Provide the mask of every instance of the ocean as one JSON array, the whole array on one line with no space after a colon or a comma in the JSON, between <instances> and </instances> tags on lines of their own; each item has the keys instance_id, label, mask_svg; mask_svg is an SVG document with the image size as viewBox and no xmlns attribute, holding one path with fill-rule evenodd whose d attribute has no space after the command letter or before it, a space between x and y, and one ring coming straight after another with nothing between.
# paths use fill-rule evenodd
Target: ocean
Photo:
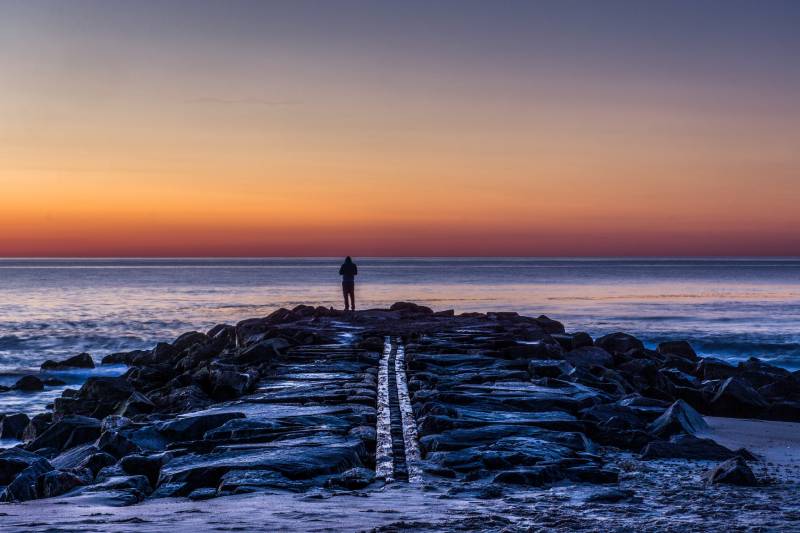
<instances>
[{"instance_id":1,"label":"ocean","mask_svg":"<svg viewBox=\"0 0 800 533\"><path fill-rule=\"evenodd\" d=\"M359 268L356 293L357 308L382 307L399 300L414 301L440 310L471 311L511 310L532 315L545 314L564 323L568 331L586 331L595 336L616 331L633 333L651 346L665 339L688 339L699 353L736 361L752 356L792 369L800 369L800 259L700 259L355 258ZM98 361L111 352L152 347L156 342L173 340L180 333L267 314L277 308L303 304L342 307L338 268L341 258L306 258L244 259L0 259L0 385L10 385L23 374L35 371L45 359L60 359L87 351ZM0 393L0 412L43 409L43 402L61 393L56 387L43 394ZM85 379L88 371L72 371L52 374L73 385ZM112 366L90 372L113 374L124 370Z\"/></svg>"}]
</instances>

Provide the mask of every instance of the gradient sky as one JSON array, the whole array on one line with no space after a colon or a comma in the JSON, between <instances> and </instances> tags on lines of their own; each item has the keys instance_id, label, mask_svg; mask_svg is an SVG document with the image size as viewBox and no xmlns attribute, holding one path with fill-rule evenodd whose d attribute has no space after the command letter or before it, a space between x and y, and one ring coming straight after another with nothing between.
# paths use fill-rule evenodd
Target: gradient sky
<instances>
[{"instance_id":1,"label":"gradient sky","mask_svg":"<svg viewBox=\"0 0 800 533\"><path fill-rule=\"evenodd\" d=\"M396 1L78 1L0 0L0 256L577 255L800 255L800 2L794 1Z\"/></svg>"}]
</instances>

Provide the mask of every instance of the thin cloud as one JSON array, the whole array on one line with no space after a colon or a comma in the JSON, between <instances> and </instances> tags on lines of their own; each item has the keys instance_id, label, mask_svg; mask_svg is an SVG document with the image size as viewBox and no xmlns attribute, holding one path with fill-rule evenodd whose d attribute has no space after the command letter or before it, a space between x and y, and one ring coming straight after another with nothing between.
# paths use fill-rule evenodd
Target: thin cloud
<instances>
[{"instance_id":1,"label":"thin cloud","mask_svg":"<svg viewBox=\"0 0 800 533\"><path fill-rule=\"evenodd\" d=\"M289 106L302 104L302 102L295 100L274 100L255 98L229 98L207 97L187 99L186 103L199 104L222 105L246 105L269 106Z\"/></svg>"}]
</instances>

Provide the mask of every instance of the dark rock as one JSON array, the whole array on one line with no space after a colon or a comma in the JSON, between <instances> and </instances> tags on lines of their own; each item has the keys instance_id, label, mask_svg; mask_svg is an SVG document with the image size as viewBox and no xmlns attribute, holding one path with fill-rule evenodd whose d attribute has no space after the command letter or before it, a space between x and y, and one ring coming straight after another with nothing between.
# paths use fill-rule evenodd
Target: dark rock
<instances>
[{"instance_id":1,"label":"dark rock","mask_svg":"<svg viewBox=\"0 0 800 533\"><path fill-rule=\"evenodd\" d=\"M683 400L678 400L648 427L649 432L661 438L666 438L675 434L683 433L692 434L700 433L708 431L709 427L701 415Z\"/></svg>"},{"instance_id":2,"label":"dark rock","mask_svg":"<svg viewBox=\"0 0 800 533\"><path fill-rule=\"evenodd\" d=\"M608 367L613 365L614 360L610 353L601 347L593 346L584 346L568 352L564 354L564 359L572 365L576 367L584 367L599 366Z\"/></svg>"},{"instance_id":3,"label":"dark rock","mask_svg":"<svg viewBox=\"0 0 800 533\"><path fill-rule=\"evenodd\" d=\"M151 351L141 350L133 350L135 351L112 353L102 358L101 363L102 365L117 364L121 364L130 365L135 359L144 357L149 355Z\"/></svg>"},{"instance_id":4,"label":"dark rock","mask_svg":"<svg viewBox=\"0 0 800 533\"><path fill-rule=\"evenodd\" d=\"M94 376L88 378L78 393L78 398L83 399L95 400L106 403L111 403L115 404L125 400L135 391L129 382L123 378L115 377L100 377Z\"/></svg>"},{"instance_id":5,"label":"dark rock","mask_svg":"<svg viewBox=\"0 0 800 533\"><path fill-rule=\"evenodd\" d=\"M593 494L588 497L586 501L592 503L613 504L629 500L635 496L635 491L628 489L618 489L614 489L604 490Z\"/></svg>"},{"instance_id":6,"label":"dark rock","mask_svg":"<svg viewBox=\"0 0 800 533\"><path fill-rule=\"evenodd\" d=\"M716 466L707 476L709 482L715 484L719 483L743 486L755 486L758 484L754 474L746 462L742 457L734 457Z\"/></svg>"},{"instance_id":7,"label":"dark rock","mask_svg":"<svg viewBox=\"0 0 800 533\"><path fill-rule=\"evenodd\" d=\"M122 458L119 463L121 468L125 473L133 475L145 475L149 481L151 486L156 487L162 464L162 460L160 457L137 455L129 455Z\"/></svg>"},{"instance_id":8,"label":"dark rock","mask_svg":"<svg viewBox=\"0 0 800 533\"><path fill-rule=\"evenodd\" d=\"M217 489L213 488L200 488L192 491L187 497L191 500L198 501L205 500L217 497L218 495Z\"/></svg>"},{"instance_id":9,"label":"dark rock","mask_svg":"<svg viewBox=\"0 0 800 533\"><path fill-rule=\"evenodd\" d=\"M36 482L37 488L37 493L40 498L48 498L58 496L65 493L77 487L85 484L85 480L74 473L57 470L53 470L38 477Z\"/></svg>"},{"instance_id":10,"label":"dark rock","mask_svg":"<svg viewBox=\"0 0 800 533\"><path fill-rule=\"evenodd\" d=\"M35 376L31 375L26 375L21 378L13 385L13 389L27 392L40 391L44 389L44 384L41 379Z\"/></svg>"},{"instance_id":11,"label":"dark rock","mask_svg":"<svg viewBox=\"0 0 800 533\"><path fill-rule=\"evenodd\" d=\"M241 372L229 370L213 370L210 374L209 378L211 391L210 396L216 400L226 400L233 399L253 390L259 376L253 371Z\"/></svg>"},{"instance_id":12,"label":"dark rock","mask_svg":"<svg viewBox=\"0 0 800 533\"><path fill-rule=\"evenodd\" d=\"M49 427L32 441L25 446L30 450L37 450L43 448L53 448L60 450L86 443L97 439L100 434L100 421L93 418L82 416L66 416Z\"/></svg>"},{"instance_id":13,"label":"dark rock","mask_svg":"<svg viewBox=\"0 0 800 533\"><path fill-rule=\"evenodd\" d=\"M247 493L269 490L275 490L295 492L300 492L308 489L311 485L309 481L303 480L291 480L277 472L266 470L231 470L221 477L218 488L218 492L231 492L236 494Z\"/></svg>"},{"instance_id":14,"label":"dark rock","mask_svg":"<svg viewBox=\"0 0 800 533\"><path fill-rule=\"evenodd\" d=\"M52 466L41 456L37 454L29 452L19 448L10 448L0 452L0 485L7 485L22 471L35 464L43 462L51 470Z\"/></svg>"},{"instance_id":15,"label":"dark rock","mask_svg":"<svg viewBox=\"0 0 800 533\"><path fill-rule=\"evenodd\" d=\"M132 417L141 414L147 414L152 412L155 408L155 404L145 395L139 392L133 392L130 397L129 397L117 407L116 414L126 417Z\"/></svg>"},{"instance_id":16,"label":"dark rock","mask_svg":"<svg viewBox=\"0 0 800 533\"><path fill-rule=\"evenodd\" d=\"M26 428L30 422L30 420L26 414L22 413L6 414L0 422L0 439L21 439Z\"/></svg>"},{"instance_id":17,"label":"dark rock","mask_svg":"<svg viewBox=\"0 0 800 533\"><path fill-rule=\"evenodd\" d=\"M428 307L409 302L396 302L390 307L390 311L395 311L400 312L404 314L414 314L433 315L433 311Z\"/></svg>"},{"instance_id":18,"label":"dark rock","mask_svg":"<svg viewBox=\"0 0 800 533\"><path fill-rule=\"evenodd\" d=\"M658 344L657 348L657 352L662 355L670 354L679 356L692 361L697 361L698 357L695 351L687 341L670 341L668 342L663 342Z\"/></svg>"},{"instance_id":19,"label":"dark rock","mask_svg":"<svg viewBox=\"0 0 800 533\"><path fill-rule=\"evenodd\" d=\"M56 370L74 368L95 368L94 362L91 356L87 353L82 353L80 354L61 361L46 360L41 366L41 370Z\"/></svg>"},{"instance_id":20,"label":"dark rock","mask_svg":"<svg viewBox=\"0 0 800 533\"><path fill-rule=\"evenodd\" d=\"M540 466L523 469L500 472L494 478L493 482L518 485L535 486L540 486L558 481L564 478L564 474L555 466Z\"/></svg>"},{"instance_id":21,"label":"dark rock","mask_svg":"<svg viewBox=\"0 0 800 533\"><path fill-rule=\"evenodd\" d=\"M115 457L119 458L132 453L138 453L140 450L138 446L129 439L117 431L111 430L105 430L96 441L95 446L101 451L109 454Z\"/></svg>"},{"instance_id":22,"label":"dark rock","mask_svg":"<svg viewBox=\"0 0 800 533\"><path fill-rule=\"evenodd\" d=\"M48 428L52 423L53 417L53 413L40 413L31 418L30 423L28 424L23 432L22 439L26 441L30 441L34 439Z\"/></svg>"},{"instance_id":23,"label":"dark rock","mask_svg":"<svg viewBox=\"0 0 800 533\"><path fill-rule=\"evenodd\" d=\"M740 372L738 368L720 359L709 357L701 358L694 373L703 380L728 379L726 378L737 376Z\"/></svg>"},{"instance_id":24,"label":"dark rock","mask_svg":"<svg viewBox=\"0 0 800 533\"><path fill-rule=\"evenodd\" d=\"M595 341L595 345L600 347L610 353L626 353L632 350L644 350L644 345L640 340L628 334L617 332L599 338Z\"/></svg>"},{"instance_id":25,"label":"dark rock","mask_svg":"<svg viewBox=\"0 0 800 533\"><path fill-rule=\"evenodd\" d=\"M174 441L180 441L197 440L202 438L205 432L218 427L222 425L229 420L246 417L243 413L235 412L220 412L216 413L193 415L188 415L169 421L160 423L156 425L156 429L167 438Z\"/></svg>"},{"instance_id":26,"label":"dark rock","mask_svg":"<svg viewBox=\"0 0 800 533\"><path fill-rule=\"evenodd\" d=\"M709 403L710 408L715 415L741 418L756 417L767 408L768 404L754 388L744 379L732 377L727 379L719 385L714 396Z\"/></svg>"},{"instance_id":27,"label":"dark rock","mask_svg":"<svg viewBox=\"0 0 800 533\"><path fill-rule=\"evenodd\" d=\"M55 469L62 470L77 468L86 461L87 458L98 452L98 448L91 444L86 444L84 445L78 446L60 454L50 460L51 464Z\"/></svg>"},{"instance_id":28,"label":"dark rock","mask_svg":"<svg viewBox=\"0 0 800 533\"><path fill-rule=\"evenodd\" d=\"M534 319L535 323L546 333L551 334L555 334L564 333L565 329L562 323L552 319L544 315L540 315Z\"/></svg>"},{"instance_id":29,"label":"dark rock","mask_svg":"<svg viewBox=\"0 0 800 533\"><path fill-rule=\"evenodd\" d=\"M106 467L116 464L117 458L105 452L98 452L91 455L78 465L78 468L83 468L88 469L96 475L101 470Z\"/></svg>"},{"instance_id":30,"label":"dark rock","mask_svg":"<svg viewBox=\"0 0 800 533\"><path fill-rule=\"evenodd\" d=\"M41 474L54 470L49 462L42 458L38 460L33 461L26 468L19 472L3 491L0 495L0 501L5 502L16 502L32 500L37 498L37 480Z\"/></svg>"},{"instance_id":31,"label":"dark rock","mask_svg":"<svg viewBox=\"0 0 800 533\"><path fill-rule=\"evenodd\" d=\"M599 467L592 465L585 465L583 466L576 466L564 469L564 472L567 478L574 481L601 484L609 484L618 483L619 479L619 471Z\"/></svg>"},{"instance_id":32,"label":"dark rock","mask_svg":"<svg viewBox=\"0 0 800 533\"><path fill-rule=\"evenodd\" d=\"M332 488L341 488L349 490L358 490L366 487L375 481L375 475L374 471L361 467L357 467L346 471L341 474L329 478L325 485Z\"/></svg>"},{"instance_id":33,"label":"dark rock","mask_svg":"<svg viewBox=\"0 0 800 533\"><path fill-rule=\"evenodd\" d=\"M276 358L281 356L290 345L285 339L278 337L264 340L246 348L234 359L237 364L244 365L257 365L271 362Z\"/></svg>"},{"instance_id":34,"label":"dark rock","mask_svg":"<svg viewBox=\"0 0 800 533\"><path fill-rule=\"evenodd\" d=\"M737 453L717 443L711 439L697 437L684 434L674 436L668 441L654 441L649 443L642 452L642 459L678 458L700 460L722 460L735 457Z\"/></svg>"}]
</instances>

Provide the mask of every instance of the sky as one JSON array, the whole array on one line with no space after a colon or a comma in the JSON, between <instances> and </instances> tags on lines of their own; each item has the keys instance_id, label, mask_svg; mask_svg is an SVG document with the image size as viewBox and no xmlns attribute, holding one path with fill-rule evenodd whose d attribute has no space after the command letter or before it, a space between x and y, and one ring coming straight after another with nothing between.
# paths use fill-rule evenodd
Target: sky
<instances>
[{"instance_id":1,"label":"sky","mask_svg":"<svg viewBox=\"0 0 800 533\"><path fill-rule=\"evenodd\" d=\"M621 256L800 255L800 1L496 1L350 1L0 0L0 256Z\"/></svg>"}]
</instances>

